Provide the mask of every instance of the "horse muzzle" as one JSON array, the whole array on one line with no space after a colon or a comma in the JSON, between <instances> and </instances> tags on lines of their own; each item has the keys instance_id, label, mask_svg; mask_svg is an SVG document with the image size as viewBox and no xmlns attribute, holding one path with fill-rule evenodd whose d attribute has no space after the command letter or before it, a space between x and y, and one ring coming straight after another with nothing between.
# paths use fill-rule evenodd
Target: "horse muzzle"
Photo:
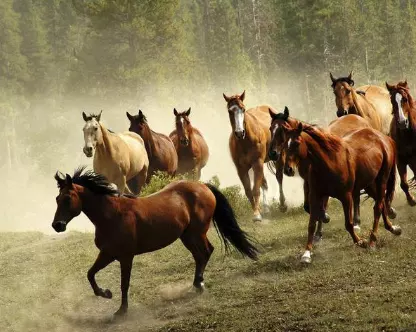
<instances>
[{"instance_id":1,"label":"horse muzzle","mask_svg":"<svg viewBox=\"0 0 416 332\"><path fill-rule=\"evenodd\" d=\"M285 166L284 169L284 174L290 177L293 177L295 174L295 172L293 168L289 166Z\"/></svg>"},{"instance_id":2,"label":"horse muzzle","mask_svg":"<svg viewBox=\"0 0 416 332\"><path fill-rule=\"evenodd\" d=\"M236 131L234 132L235 136L239 139L244 139L245 137L245 130L241 131Z\"/></svg>"},{"instance_id":3,"label":"horse muzzle","mask_svg":"<svg viewBox=\"0 0 416 332\"><path fill-rule=\"evenodd\" d=\"M185 138L181 139L180 140L181 145L186 146L190 145L189 144L189 139Z\"/></svg>"},{"instance_id":4,"label":"horse muzzle","mask_svg":"<svg viewBox=\"0 0 416 332\"><path fill-rule=\"evenodd\" d=\"M61 233L59 232L64 232L66 229L66 222L64 221L54 221L52 224L52 226L56 232Z\"/></svg>"},{"instance_id":5,"label":"horse muzzle","mask_svg":"<svg viewBox=\"0 0 416 332\"><path fill-rule=\"evenodd\" d=\"M91 147L84 147L83 150L84 154L89 158L91 158L93 155L93 148Z\"/></svg>"},{"instance_id":6,"label":"horse muzzle","mask_svg":"<svg viewBox=\"0 0 416 332\"><path fill-rule=\"evenodd\" d=\"M268 154L269 155L269 159L272 161L277 161L280 157L280 153L278 153L278 152L274 150L270 150Z\"/></svg>"},{"instance_id":7,"label":"horse muzzle","mask_svg":"<svg viewBox=\"0 0 416 332\"><path fill-rule=\"evenodd\" d=\"M410 120L406 119L403 121L399 121L398 120L397 125L400 130L408 129L409 127L409 121Z\"/></svg>"},{"instance_id":8,"label":"horse muzzle","mask_svg":"<svg viewBox=\"0 0 416 332\"><path fill-rule=\"evenodd\" d=\"M348 111L346 110L338 110L336 114L337 114L337 117L341 117L347 115L348 113Z\"/></svg>"}]
</instances>

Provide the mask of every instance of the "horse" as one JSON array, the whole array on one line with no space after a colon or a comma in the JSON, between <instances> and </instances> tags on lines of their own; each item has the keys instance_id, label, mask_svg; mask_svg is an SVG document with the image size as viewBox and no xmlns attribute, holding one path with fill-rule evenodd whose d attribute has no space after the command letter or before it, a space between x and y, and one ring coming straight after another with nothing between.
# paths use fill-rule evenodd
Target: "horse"
<instances>
[{"instance_id":1,"label":"horse","mask_svg":"<svg viewBox=\"0 0 416 332\"><path fill-rule=\"evenodd\" d=\"M175 123L176 129L171 132L169 136L175 147L178 158L177 174L184 174L191 173L194 180L199 180L201 177L201 169L206 166L209 156L209 148L202 134L197 128L193 127L189 119L191 108L183 112L178 112L175 107L173 112L175 117Z\"/></svg>"},{"instance_id":2,"label":"horse","mask_svg":"<svg viewBox=\"0 0 416 332\"><path fill-rule=\"evenodd\" d=\"M89 158L93 157L93 167L95 172L102 174L111 182L116 184L121 193L126 192L130 194L139 194L146 180L149 165L149 161L143 140L138 134L127 131L122 133L117 134L110 131L100 122L102 111L97 115L91 113L88 117L84 112L82 113L85 124L83 128L85 145L83 149L84 154Z\"/></svg>"},{"instance_id":3,"label":"horse","mask_svg":"<svg viewBox=\"0 0 416 332\"><path fill-rule=\"evenodd\" d=\"M388 92L387 90L381 87L372 85L366 85L362 86L357 89L353 89L354 83L352 79L352 72L346 77L335 78L330 72L330 77L332 82L331 86L335 95L335 101L337 108L337 116L340 117L349 114L356 114L368 120L372 127L388 135L390 130L390 124L392 117L392 109Z\"/></svg>"},{"instance_id":4,"label":"horse","mask_svg":"<svg viewBox=\"0 0 416 332\"><path fill-rule=\"evenodd\" d=\"M115 313L116 317L125 314L128 308L128 293L133 256L158 250L172 244L176 239L180 238L185 247L192 253L196 265L193 286L201 293L204 289L203 276L205 268L214 249L206 236L212 220L228 253L233 245L243 256L256 260L258 252L251 239L239 226L232 208L224 195L213 185L187 181L172 182L159 192L146 197L125 196L111 185L103 175L88 171L84 172L84 167L80 167L72 176L58 172L54 175L60 192L56 198L57 207L51 227L57 232L64 232L72 219L83 212L95 226L95 243L99 251L96 261L88 271L87 276L95 295L110 299L113 293L96 285L95 274L116 260L120 262L121 274L121 306Z\"/></svg>"},{"instance_id":5,"label":"horse","mask_svg":"<svg viewBox=\"0 0 416 332\"><path fill-rule=\"evenodd\" d=\"M169 137L161 133L158 133L150 129L147 118L140 109L138 115L132 115L126 112L127 118L129 119L130 123L129 131L139 134L143 140L149 160L149 168L146 182L148 183L156 171L166 172L168 175L175 176L178 165L178 157L172 141Z\"/></svg>"},{"instance_id":6,"label":"horse","mask_svg":"<svg viewBox=\"0 0 416 332\"><path fill-rule=\"evenodd\" d=\"M285 162L285 149L287 144L287 140L283 128L283 124L293 129L297 128L300 121L294 118L290 117L289 110L286 106L283 112L277 114L269 109L270 116L272 120L270 128L272 136L269 152L269 158L276 161L281 169L275 171L283 173L283 166ZM371 127L367 120L359 116L351 114L337 119L331 122L327 129L331 133L340 137L345 135L354 130ZM308 173L310 165L309 160L302 158L296 166L301 177L304 181L304 210L310 214L309 197ZM322 237L322 223L329 223L330 217L326 212L327 208L328 198L324 200L323 208L320 219L318 221L318 226L314 236L314 242L320 241ZM354 229L360 229L360 212L359 208L360 200L360 196L354 198ZM294 168L288 171L289 176L295 176Z\"/></svg>"},{"instance_id":7,"label":"horse","mask_svg":"<svg viewBox=\"0 0 416 332\"><path fill-rule=\"evenodd\" d=\"M310 165L308 173L310 213L308 231L308 238L305 252L301 258L301 263L311 263L311 253L316 222L320 217L325 198L329 196L340 200L343 206L345 221L345 228L350 234L355 244L361 247L374 247L377 240L378 223L381 215L383 217L384 227L394 235L401 235L401 227L392 225L389 219L387 209L393 199L396 179L395 163L396 159L396 149L394 141L389 137L372 128L364 128L353 131L341 138L300 122L295 130L284 124L285 135L288 139L287 144L286 157L284 171L286 175L298 162L301 158L309 160ZM357 236L353 227L352 210L354 197L359 196L362 189L375 200L374 211L374 220L369 242Z\"/></svg>"},{"instance_id":8,"label":"horse","mask_svg":"<svg viewBox=\"0 0 416 332\"><path fill-rule=\"evenodd\" d=\"M411 95L407 81L400 82L396 85L389 85L386 81L386 86L390 94L393 111L393 118L391 122L390 135L396 143L397 149L397 167L401 181L400 186L406 195L407 201L410 206L415 206L416 204L415 198L409 193L409 185L407 181L407 168L408 164L414 174L416 174L416 105Z\"/></svg>"},{"instance_id":9,"label":"horse","mask_svg":"<svg viewBox=\"0 0 416 332\"><path fill-rule=\"evenodd\" d=\"M245 193L252 206L253 212L253 221L261 221L262 217L260 210L260 187L262 188L263 194L263 204L266 209L267 198L266 194L268 187L267 181L264 175L264 163L269 163L268 152L271 136L269 129L270 123L269 106L265 105L261 105L247 110L244 104L245 95L245 91L240 95L227 96L223 94L224 99L227 103L227 108L232 129L229 139L229 145L231 156L245 191ZM280 186L280 206L284 212L287 208L282 187L282 174L277 173L276 176ZM254 181L252 189L248 173L251 168L254 174Z\"/></svg>"}]
</instances>

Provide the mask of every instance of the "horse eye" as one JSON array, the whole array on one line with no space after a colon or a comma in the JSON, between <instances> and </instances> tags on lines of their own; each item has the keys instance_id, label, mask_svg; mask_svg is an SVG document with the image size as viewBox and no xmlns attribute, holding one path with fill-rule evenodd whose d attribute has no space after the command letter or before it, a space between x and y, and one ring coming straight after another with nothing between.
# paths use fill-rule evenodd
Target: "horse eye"
<instances>
[{"instance_id":1,"label":"horse eye","mask_svg":"<svg viewBox=\"0 0 416 332\"><path fill-rule=\"evenodd\" d=\"M347 89L346 90L346 94L348 95L351 91Z\"/></svg>"},{"instance_id":2,"label":"horse eye","mask_svg":"<svg viewBox=\"0 0 416 332\"><path fill-rule=\"evenodd\" d=\"M98 130L97 126L95 129L94 127L94 131L97 131Z\"/></svg>"},{"instance_id":3,"label":"horse eye","mask_svg":"<svg viewBox=\"0 0 416 332\"><path fill-rule=\"evenodd\" d=\"M402 100L402 101L406 103L408 101L407 98L403 97Z\"/></svg>"}]
</instances>

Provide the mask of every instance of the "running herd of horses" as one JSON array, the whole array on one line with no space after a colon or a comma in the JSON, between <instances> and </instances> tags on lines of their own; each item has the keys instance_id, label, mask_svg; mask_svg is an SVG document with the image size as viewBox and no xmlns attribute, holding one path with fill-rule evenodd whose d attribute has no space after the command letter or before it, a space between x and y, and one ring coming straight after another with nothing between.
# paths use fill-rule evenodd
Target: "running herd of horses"
<instances>
[{"instance_id":1,"label":"running herd of horses","mask_svg":"<svg viewBox=\"0 0 416 332\"><path fill-rule=\"evenodd\" d=\"M390 223L397 215L392 205L396 181L396 165L400 178L400 184L411 206L416 205L416 201L409 191L413 183L407 181L407 165L416 175L416 105L410 93L407 81L392 85L386 84L387 90L379 86L367 85L355 89L351 72L347 77L335 78L330 74L338 116L326 129L292 118L287 107L280 114L266 104L248 109L244 105L245 94L230 96L224 94L232 130L229 141L230 153L253 211L253 221L261 221L266 202L267 183L263 169L265 164L275 173L280 189L279 207L284 213L287 207L282 185L283 175L294 176L296 169L304 182L304 210L309 213L308 240L301 262L311 263L312 244L322 237L322 224L331 221L326 211L329 197L337 198L342 204L345 218L345 228L359 247L374 247L376 243L379 219L383 217L384 227L394 235L401 235L401 228ZM80 167L72 176L58 172L54 175L58 185L57 208L52 226L58 232L65 231L68 223L83 211L96 227L95 243L99 250L98 258L88 272L88 279L96 296L112 298L111 290L99 288L95 280L95 274L117 259L121 268L121 305L116 315L127 313L130 276L134 256L166 247L179 238L192 254L196 265L193 286L200 291L204 290L203 273L214 248L206 236L212 220L227 250L232 246L250 259L257 259L258 250L253 244L253 239L239 227L233 210L227 199L215 186L199 182L201 170L208 162L209 149L200 131L190 123L191 108L183 112L174 111L176 129L168 136L151 130L142 110L136 115L126 114L130 124L129 131L117 134L104 127L100 121L101 115L83 113L85 145L83 151L87 157L93 157L93 171ZM194 180L174 181L157 193L144 197L136 196L158 170L171 175L190 174ZM357 234L360 224L360 195L365 194L374 199L374 224L368 241ZM263 192L263 206L260 205L260 188ZM249 176L249 169L254 173L253 184Z\"/></svg>"}]
</instances>

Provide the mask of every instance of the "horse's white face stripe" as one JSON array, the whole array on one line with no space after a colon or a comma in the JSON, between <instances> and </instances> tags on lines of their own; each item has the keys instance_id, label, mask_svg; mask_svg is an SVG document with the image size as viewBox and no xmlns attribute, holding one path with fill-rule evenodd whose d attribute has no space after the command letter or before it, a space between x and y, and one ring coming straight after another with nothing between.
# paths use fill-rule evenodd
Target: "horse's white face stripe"
<instances>
[{"instance_id":1,"label":"horse's white face stripe","mask_svg":"<svg viewBox=\"0 0 416 332\"><path fill-rule=\"evenodd\" d=\"M272 138L275 136L276 132L279 127L279 126L280 125L276 124L272 132Z\"/></svg>"},{"instance_id":2,"label":"horse's white face stripe","mask_svg":"<svg viewBox=\"0 0 416 332\"><path fill-rule=\"evenodd\" d=\"M396 93L396 94L395 98L398 106L399 114L399 122L401 123L406 121L406 118L405 118L401 103L403 97L402 96L400 93Z\"/></svg>"},{"instance_id":3,"label":"horse's white face stripe","mask_svg":"<svg viewBox=\"0 0 416 332\"><path fill-rule=\"evenodd\" d=\"M235 130L237 132L243 132L244 130L244 114L243 110L236 105L232 105L234 106L230 107L230 110L234 110Z\"/></svg>"},{"instance_id":4,"label":"horse's white face stripe","mask_svg":"<svg viewBox=\"0 0 416 332\"><path fill-rule=\"evenodd\" d=\"M288 148L290 148L292 141L291 137L290 139L289 137L288 144Z\"/></svg>"},{"instance_id":5,"label":"horse's white face stripe","mask_svg":"<svg viewBox=\"0 0 416 332\"><path fill-rule=\"evenodd\" d=\"M84 137L85 147L90 147L95 148L96 145L98 140L98 134L99 130L96 130L96 128L99 128L99 124L94 117L93 119L87 122L86 123L83 129L84 133Z\"/></svg>"}]
</instances>

